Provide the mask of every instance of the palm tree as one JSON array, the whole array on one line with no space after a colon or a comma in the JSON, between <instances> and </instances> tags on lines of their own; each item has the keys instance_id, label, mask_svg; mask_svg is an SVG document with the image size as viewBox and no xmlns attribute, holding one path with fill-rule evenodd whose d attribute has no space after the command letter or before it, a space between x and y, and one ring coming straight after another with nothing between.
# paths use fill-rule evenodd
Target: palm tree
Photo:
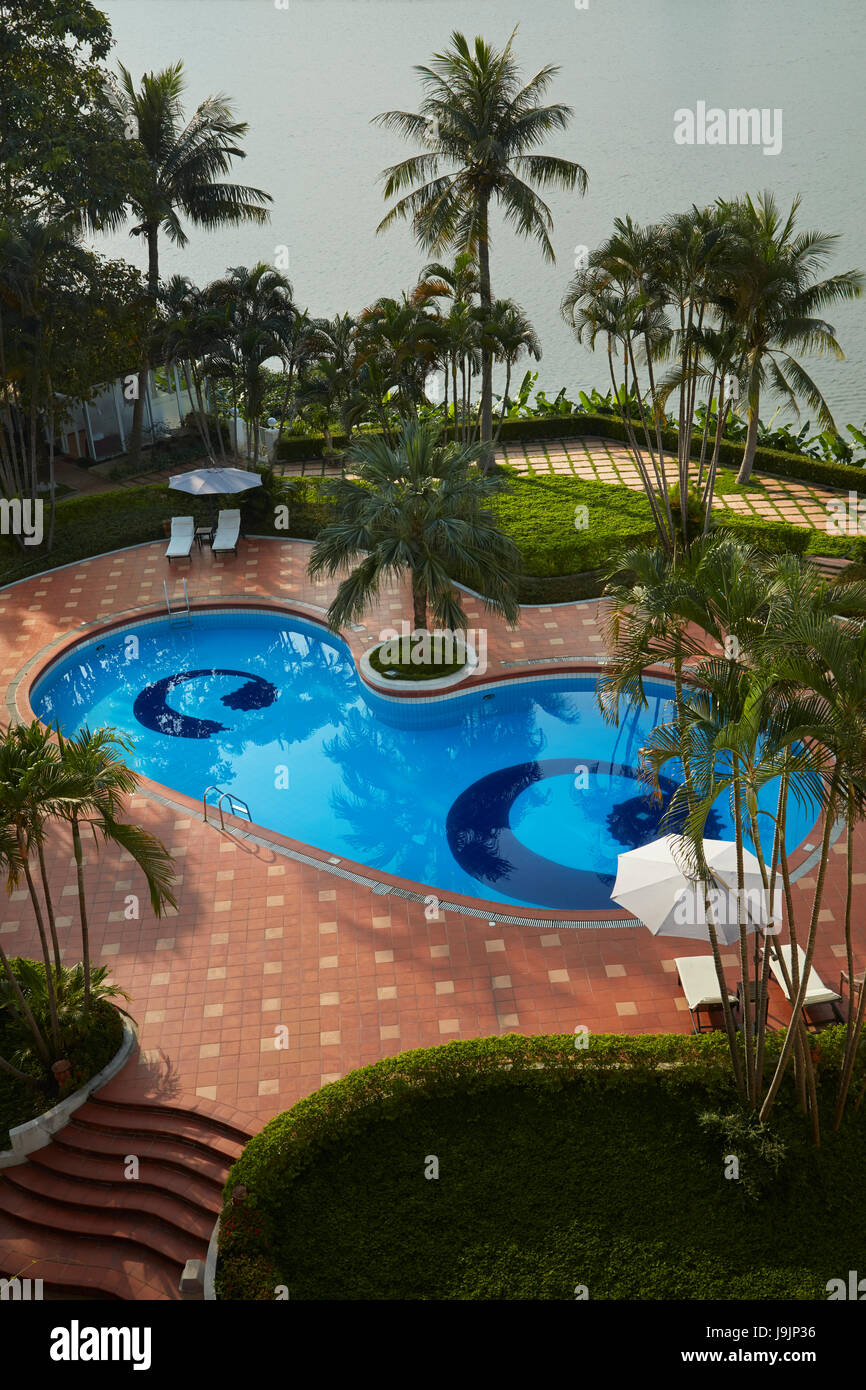
<instances>
[{"instance_id":1,"label":"palm tree","mask_svg":"<svg viewBox=\"0 0 866 1390\"><path fill-rule=\"evenodd\" d=\"M161 317L154 336L155 347L168 367L174 366L183 372L189 396L196 401L195 420L207 457L213 460L215 450L211 437L208 416L206 375L210 357L215 354L224 355L224 318L209 301L206 292L198 289L187 276L174 275L160 288L159 301ZM216 428L221 455L226 457L222 426L217 416Z\"/></svg>"},{"instance_id":2,"label":"palm tree","mask_svg":"<svg viewBox=\"0 0 866 1390\"><path fill-rule=\"evenodd\" d=\"M547 261L555 261L551 239L552 215L536 189L554 187L585 192L587 171L577 162L536 152L545 137L566 128L573 111L563 104L544 105L541 100L559 68L548 64L524 84L512 51L515 29L501 52L477 36L472 47L462 32L452 32L450 49L435 55L430 65L417 68L425 94L419 113L392 110L374 118L379 125L423 146L424 151L384 171L384 198L402 194L378 226L380 232L398 219L411 218L417 240L436 255L451 245L478 258L480 303L489 315L493 302L490 268L490 206L498 207L521 235L537 240ZM482 354L481 431L485 467L492 462L492 354L488 346Z\"/></svg>"},{"instance_id":3,"label":"palm tree","mask_svg":"<svg viewBox=\"0 0 866 1390\"><path fill-rule=\"evenodd\" d=\"M783 216L772 193L764 193L754 200L750 196L725 206L736 222L745 249L726 303L727 312L741 327L746 349L744 394L748 404L748 428L744 454L737 481L744 484L751 476L757 444L760 399L763 388L770 385L799 416L798 397L806 400L825 427L835 431L834 419L821 391L793 353L808 350L829 351L838 359L845 357L832 328L821 316L828 306L861 296L864 276L853 270L816 280L838 237L816 231L795 232L801 198L795 198L787 215Z\"/></svg>"},{"instance_id":4,"label":"palm tree","mask_svg":"<svg viewBox=\"0 0 866 1390\"><path fill-rule=\"evenodd\" d=\"M182 100L185 84L182 61L159 72L145 74L138 90L128 70L120 63L120 81L115 90L115 102L133 143L133 173L127 201L137 221L130 234L145 238L148 257L147 283L155 301L159 282L159 234L162 229L174 244L183 248L189 243L180 217L187 217L194 225L208 229L245 222L265 223L269 215L264 205L273 200L261 189L224 182L234 160L246 158L239 142L247 132L248 124L236 120L230 103L224 95L211 95L200 103L189 120L184 119ZM147 360L141 370L129 446L129 454L137 460L140 450Z\"/></svg>"},{"instance_id":5,"label":"palm tree","mask_svg":"<svg viewBox=\"0 0 866 1390\"><path fill-rule=\"evenodd\" d=\"M438 358L442 336L438 320L414 296L410 298L404 293L399 301L390 297L381 297L360 313L357 328L357 360L359 368L374 362L378 368L377 377L398 388L397 408L402 416L417 416L417 406L423 395L425 378Z\"/></svg>"},{"instance_id":6,"label":"palm tree","mask_svg":"<svg viewBox=\"0 0 866 1390\"><path fill-rule=\"evenodd\" d=\"M357 480L344 480L334 489L338 519L323 529L314 547L309 568L310 576L333 576L353 565L352 573L342 581L327 614L332 630L359 620L370 602L378 595L382 582L407 573L411 576L415 629L427 630L428 608L438 626L455 632L468 626L455 581L483 592L485 607L515 623L520 615L513 585L520 558L515 544L501 532L486 504L500 485L477 471L478 449L440 443L438 428L406 421L396 448L377 438L356 443L348 456L356 466Z\"/></svg>"},{"instance_id":7,"label":"palm tree","mask_svg":"<svg viewBox=\"0 0 866 1390\"><path fill-rule=\"evenodd\" d=\"M451 266L436 260L424 266L412 296L414 302L424 307L434 304L441 325L440 358L443 366L445 387L443 404L444 436L447 440L449 372L451 380L454 417L454 441L458 439L458 402L457 383L458 367L465 381L467 353L475 349L475 323L471 312L479 289L478 265L474 256L468 251L458 252ZM447 313L440 300L451 304Z\"/></svg>"},{"instance_id":8,"label":"palm tree","mask_svg":"<svg viewBox=\"0 0 866 1390\"><path fill-rule=\"evenodd\" d=\"M173 862L164 845L155 837L138 826L119 820L125 798L133 793L138 783L137 775L120 760L116 751L130 751L132 745L113 729L105 728L93 732L85 726L73 737L65 738L57 731L65 784L57 800L58 812L71 828L76 869L83 958L85 1007L89 1009L91 989L89 934L81 834L82 826L90 827L95 841L113 844L131 856L145 877L154 913L159 919L167 907L176 907L176 900L172 892Z\"/></svg>"},{"instance_id":9,"label":"palm tree","mask_svg":"<svg viewBox=\"0 0 866 1390\"><path fill-rule=\"evenodd\" d=\"M53 543L55 491L54 455L57 419L62 410L58 400L57 379L65 367L56 334L65 307L80 300L82 289L93 274L93 260L80 245L80 227L73 217L43 219L29 214L5 221L0 231L0 495L36 498L46 434L50 513L48 547Z\"/></svg>"},{"instance_id":10,"label":"palm tree","mask_svg":"<svg viewBox=\"0 0 866 1390\"><path fill-rule=\"evenodd\" d=\"M506 376L500 413L494 441L499 439L508 402L513 367L525 351L537 361L542 357L541 344L533 326L521 307L511 299L497 299L493 305L488 320L482 325L481 339L482 349L489 339L492 353L496 359L506 364Z\"/></svg>"},{"instance_id":11,"label":"palm tree","mask_svg":"<svg viewBox=\"0 0 866 1390\"><path fill-rule=\"evenodd\" d=\"M345 313L332 319L320 318L309 321L304 348L302 366L295 395L295 405L299 411L313 412L321 419L325 443L322 466L324 470L325 457L333 457L332 422L337 419L347 439L368 405L368 401L359 384L360 369L357 322L351 315ZM384 383L380 383L377 405L381 410ZM372 375L368 367L367 376Z\"/></svg>"},{"instance_id":12,"label":"palm tree","mask_svg":"<svg viewBox=\"0 0 866 1390\"><path fill-rule=\"evenodd\" d=\"M0 815L16 841L17 855L6 859L9 884L16 884L20 873L24 875L36 922L45 970L53 1046L59 1050L60 1038L53 981L51 956L42 905L31 868L31 853L37 845L46 899L50 904L44 860L41 848L46 821L53 812L60 784L59 758L46 729L38 727L20 735L17 726L0 735ZM55 961L59 965L59 950L52 911L51 922Z\"/></svg>"},{"instance_id":13,"label":"palm tree","mask_svg":"<svg viewBox=\"0 0 866 1390\"><path fill-rule=\"evenodd\" d=\"M260 262L250 269L243 266L231 268L223 279L211 283L206 290L206 302L223 317L223 329L211 351L211 366L216 375L223 373L239 380L247 427L247 458L258 459L262 406L266 389L263 367L271 358L286 361L295 314L292 286L285 276L266 263Z\"/></svg>"},{"instance_id":14,"label":"palm tree","mask_svg":"<svg viewBox=\"0 0 866 1390\"><path fill-rule=\"evenodd\" d=\"M11 996L18 1013L28 1031L28 1036L38 1056L46 1067L50 1064L51 1054L40 1027L31 1011L16 975L0 941L0 966L3 972L3 978L0 983L3 993ZM21 866L19 839L16 827L9 818L4 808L0 807L0 868L6 869L7 889L18 882ZM22 1071L7 1059L0 1056L0 1070L29 1086L38 1084L38 1078Z\"/></svg>"}]
</instances>

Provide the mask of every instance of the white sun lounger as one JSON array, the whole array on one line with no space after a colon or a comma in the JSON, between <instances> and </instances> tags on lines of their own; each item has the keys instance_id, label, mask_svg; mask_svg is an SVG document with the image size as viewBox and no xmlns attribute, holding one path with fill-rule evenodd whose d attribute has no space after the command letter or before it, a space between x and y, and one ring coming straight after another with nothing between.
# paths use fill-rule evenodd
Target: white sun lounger
<instances>
[{"instance_id":1,"label":"white sun lounger","mask_svg":"<svg viewBox=\"0 0 866 1390\"><path fill-rule=\"evenodd\" d=\"M838 1006L841 999L840 995L826 986L815 968L811 966L803 1006L807 1024L814 1027L831 1022L844 1022L842 1013ZM772 954L770 963L773 974L789 1003L791 1000L778 959ZM792 956L790 943L776 948L781 952L790 978L792 975ZM802 946L797 945L800 976L801 982L806 958Z\"/></svg>"},{"instance_id":2,"label":"white sun lounger","mask_svg":"<svg viewBox=\"0 0 866 1390\"><path fill-rule=\"evenodd\" d=\"M213 553L237 552L237 546L240 533L241 514L239 509L219 511L218 521L211 548Z\"/></svg>"},{"instance_id":3,"label":"white sun lounger","mask_svg":"<svg viewBox=\"0 0 866 1390\"><path fill-rule=\"evenodd\" d=\"M191 560L191 552L195 534L195 521L193 516L174 516L171 522L171 534L170 541L165 554L170 563L173 558L185 557Z\"/></svg>"},{"instance_id":4,"label":"white sun lounger","mask_svg":"<svg viewBox=\"0 0 866 1390\"><path fill-rule=\"evenodd\" d=\"M700 1019L700 1011L721 1010L723 1006L715 964L712 956L694 956L676 959L675 964L679 981L683 989L695 1033L703 1031ZM728 998L732 1005L737 1004L736 996L729 993Z\"/></svg>"}]
</instances>

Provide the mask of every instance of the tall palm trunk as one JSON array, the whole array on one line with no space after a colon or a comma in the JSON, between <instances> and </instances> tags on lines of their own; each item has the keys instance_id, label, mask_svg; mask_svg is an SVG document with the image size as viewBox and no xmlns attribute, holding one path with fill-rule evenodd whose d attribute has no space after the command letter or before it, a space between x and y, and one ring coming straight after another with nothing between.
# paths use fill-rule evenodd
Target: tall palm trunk
<instances>
[{"instance_id":1,"label":"tall palm trunk","mask_svg":"<svg viewBox=\"0 0 866 1390\"><path fill-rule=\"evenodd\" d=\"M412 590L414 626L416 630L426 631L427 623L427 597L426 588L423 581L414 571L412 577Z\"/></svg>"},{"instance_id":2,"label":"tall palm trunk","mask_svg":"<svg viewBox=\"0 0 866 1390\"><path fill-rule=\"evenodd\" d=\"M147 387L148 373L150 364L146 345L142 352L138 374L138 390L133 406L133 415L127 451L130 461L134 464L140 462L143 433L144 411L144 397ZM158 241L158 225L151 223L144 228L148 251L148 270L147 274L148 292L155 305L159 284Z\"/></svg>"},{"instance_id":3,"label":"tall palm trunk","mask_svg":"<svg viewBox=\"0 0 866 1390\"><path fill-rule=\"evenodd\" d=\"M849 988L846 1038L833 1128L838 1131L843 1117L866 1010L866 983L860 990L856 1013L854 1009L855 990L854 979L855 969L854 965L851 926L853 899L853 822L854 818L853 795L849 787L846 845L846 894L845 939Z\"/></svg>"},{"instance_id":4,"label":"tall palm trunk","mask_svg":"<svg viewBox=\"0 0 866 1390\"><path fill-rule=\"evenodd\" d=\"M747 435L743 458L736 480L738 484L744 484L749 481L753 468L757 445L759 417L759 398L756 393L754 400L750 400Z\"/></svg>"},{"instance_id":5,"label":"tall palm trunk","mask_svg":"<svg viewBox=\"0 0 866 1390\"><path fill-rule=\"evenodd\" d=\"M39 842L37 849L42 886L52 943L55 967L59 974L62 964L57 933L55 915L48 880L43 847Z\"/></svg>"},{"instance_id":6,"label":"tall palm trunk","mask_svg":"<svg viewBox=\"0 0 866 1390\"><path fill-rule=\"evenodd\" d=\"M772 1081L761 1108L760 1119L765 1122L774 1103L792 1052L796 1038L809 978L816 939L820 906L823 894L831 835L838 802L839 786L841 775L837 764L832 777L824 818L823 834L807 942L801 980L792 1004L792 1017ZM792 939L792 969L796 986L798 964L796 949Z\"/></svg>"},{"instance_id":7,"label":"tall palm trunk","mask_svg":"<svg viewBox=\"0 0 866 1390\"><path fill-rule=\"evenodd\" d=\"M482 343L482 375L481 390L480 435L483 450L481 460L483 471L490 471L493 464L492 435L492 349L489 344ZM480 302L489 318L492 309L492 295L490 274L488 218L489 194L483 193L479 201L479 230L478 249Z\"/></svg>"},{"instance_id":8,"label":"tall palm trunk","mask_svg":"<svg viewBox=\"0 0 866 1390\"><path fill-rule=\"evenodd\" d=\"M72 816L71 821L73 847L76 866L77 885L82 943L82 959L84 974L84 1011L89 1012L91 1000L91 982L89 928L84 881L82 848L79 822L77 816Z\"/></svg>"},{"instance_id":9,"label":"tall palm trunk","mask_svg":"<svg viewBox=\"0 0 866 1390\"><path fill-rule=\"evenodd\" d=\"M46 989L48 1001L52 1041L55 1049L60 1050L60 1034L53 974L47 937L42 913L34 880L31 872L28 851L22 826L19 824L16 828L17 842L36 921L41 946L46 978Z\"/></svg>"},{"instance_id":10,"label":"tall palm trunk","mask_svg":"<svg viewBox=\"0 0 866 1390\"><path fill-rule=\"evenodd\" d=\"M1 943L0 946L0 964L16 999L18 1006L32 1033L37 1053L47 1068L50 1064L50 1052L11 967ZM31 1083L34 1078L27 1078L21 1073L17 1073L10 1063L4 1063L2 1069L17 1075L19 1079L24 1079Z\"/></svg>"}]
</instances>

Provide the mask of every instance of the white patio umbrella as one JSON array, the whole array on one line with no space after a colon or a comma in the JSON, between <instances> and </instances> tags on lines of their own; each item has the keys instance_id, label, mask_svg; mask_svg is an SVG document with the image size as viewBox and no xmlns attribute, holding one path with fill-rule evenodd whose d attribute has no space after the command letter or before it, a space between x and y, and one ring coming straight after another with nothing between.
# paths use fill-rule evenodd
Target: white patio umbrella
<instances>
[{"instance_id":1,"label":"white patio umbrella","mask_svg":"<svg viewBox=\"0 0 866 1390\"><path fill-rule=\"evenodd\" d=\"M169 488L195 495L226 495L238 493L260 486L262 481L260 473L253 471L229 467L198 468L189 472L170 477Z\"/></svg>"},{"instance_id":2,"label":"white patio umbrella","mask_svg":"<svg viewBox=\"0 0 866 1390\"><path fill-rule=\"evenodd\" d=\"M618 872L611 898L638 917L654 935L672 936L709 941L704 883L696 881L690 870L688 844L682 837L670 835L618 856ZM704 855L714 878L707 887L718 941L726 946L740 941L736 892L738 887L736 845L733 841L704 840ZM743 849L746 931L753 932L757 926L768 928L780 921L780 915L769 912L758 861L754 854Z\"/></svg>"}]
</instances>

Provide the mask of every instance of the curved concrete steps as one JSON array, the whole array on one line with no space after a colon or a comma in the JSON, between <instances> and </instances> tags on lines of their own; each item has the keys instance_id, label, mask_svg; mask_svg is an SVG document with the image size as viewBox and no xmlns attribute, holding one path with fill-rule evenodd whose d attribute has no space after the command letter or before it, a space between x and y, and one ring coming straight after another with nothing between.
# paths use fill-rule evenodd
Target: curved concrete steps
<instances>
[{"instance_id":1,"label":"curved concrete steps","mask_svg":"<svg viewBox=\"0 0 866 1390\"><path fill-rule=\"evenodd\" d=\"M122 1098L110 1088L81 1107L47 1147L34 1153L28 1161L0 1173L0 1275L43 1280L46 1297L85 1297L135 1299L179 1299L179 1279L187 1259L204 1259L227 1174L251 1134L233 1114L208 1114L195 1097L191 1104ZM132 1155L138 1160L137 1178L126 1177Z\"/></svg>"}]
</instances>

